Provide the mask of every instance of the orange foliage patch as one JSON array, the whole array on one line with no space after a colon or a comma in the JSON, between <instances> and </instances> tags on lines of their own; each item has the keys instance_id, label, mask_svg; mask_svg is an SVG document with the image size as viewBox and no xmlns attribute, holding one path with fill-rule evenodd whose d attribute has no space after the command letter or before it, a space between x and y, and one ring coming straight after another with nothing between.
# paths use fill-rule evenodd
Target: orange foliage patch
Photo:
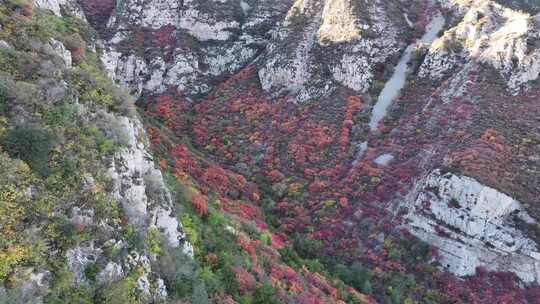
<instances>
[{"instance_id":1,"label":"orange foliage patch","mask_svg":"<svg viewBox=\"0 0 540 304\"><path fill-rule=\"evenodd\" d=\"M198 194L200 195L195 195L192 199L192 204L196 211L199 216L204 216L208 214L208 201L206 196L202 195Z\"/></svg>"}]
</instances>

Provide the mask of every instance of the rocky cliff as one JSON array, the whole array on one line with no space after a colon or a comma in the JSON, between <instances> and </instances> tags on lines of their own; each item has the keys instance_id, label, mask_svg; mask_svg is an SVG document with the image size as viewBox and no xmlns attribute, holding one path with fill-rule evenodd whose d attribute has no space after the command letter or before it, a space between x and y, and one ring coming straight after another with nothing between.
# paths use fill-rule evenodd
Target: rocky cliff
<instances>
[{"instance_id":1,"label":"rocky cliff","mask_svg":"<svg viewBox=\"0 0 540 304\"><path fill-rule=\"evenodd\" d=\"M177 301L203 303L536 303L539 293L540 139L540 69L538 5L533 1L453 0L426 1L378 0L216 0L36 1L32 4L9 0L0 11L0 62L5 64L5 85L0 87L0 111L0 143L6 171L0 197L11 203L1 212L18 215L0 226L2 235L18 237L0 243L0 275L3 298L40 302L71 302L74 296L96 302L155 303ZM46 153L28 155L16 139L29 132L44 140ZM40 229L47 232L38 236L45 247L33 247L23 239ZM40 197L37 218L21 203ZM129 105L130 95L137 100L138 113ZM51 247L55 259L44 253Z\"/></svg>"},{"instance_id":2,"label":"rocky cliff","mask_svg":"<svg viewBox=\"0 0 540 304\"><path fill-rule=\"evenodd\" d=\"M411 228L412 233L429 243L435 245L439 250L442 266L460 276L474 275L477 267L484 267L493 271L506 271L515 272L524 282L534 282L538 281L539 254L536 242L528 238L518 227L519 222L530 224L535 224L535 220L530 217L519 202L506 195L484 185L469 177L457 176L450 173L442 174L438 170L431 173L419 187L418 192L415 192L416 200L409 206L413 211L405 220Z\"/></svg>"},{"instance_id":3,"label":"rocky cliff","mask_svg":"<svg viewBox=\"0 0 540 304\"><path fill-rule=\"evenodd\" d=\"M2 46L2 61L11 55L14 59L2 71L2 146L7 153L1 153L4 162L2 188L2 207L19 212L21 223L12 227L2 222L3 236L12 235L11 240L2 239L2 280L11 280L11 287L1 289L2 302L24 303L88 301L92 289L105 302L117 297L119 301L128 301L135 293L144 302L164 301L168 296L163 278L157 272L157 255L142 240L151 237L158 244L185 255L186 265L193 262L193 250L178 221L172 197L152 156L150 144L140 118L133 108L133 99L107 79L97 60L92 33L85 20L83 11L75 2L36 1L34 8L31 3L2 3ZM33 66L22 72L17 66L32 57ZM75 299L68 295L71 285L81 294ZM36 32L27 31L21 24L34 25ZM13 163L12 159L21 158L29 165ZM22 239L27 234L32 235L30 243ZM58 287L58 280L65 280L65 287ZM33 109L33 102L40 104L39 109ZM130 292L122 294L121 288L128 288ZM140 245L133 244L133 238L139 239ZM42 208L34 212L26 208ZM64 22L73 22L68 29ZM47 141L47 148L39 148ZM44 153L40 160L37 153ZM29 190L21 188L25 183ZM22 221L33 221L24 225Z\"/></svg>"},{"instance_id":4,"label":"rocky cliff","mask_svg":"<svg viewBox=\"0 0 540 304\"><path fill-rule=\"evenodd\" d=\"M232 74L255 59L262 50L267 32L287 7L286 1L277 4L272 1L212 1L208 2L190 1L127 1L118 6L108 23L106 31L110 32L111 37L105 41L105 54L103 59L107 68L120 82L133 88L135 94L155 94L170 89L189 95L205 94L217 83L220 77Z\"/></svg>"},{"instance_id":5,"label":"rocky cliff","mask_svg":"<svg viewBox=\"0 0 540 304\"><path fill-rule=\"evenodd\" d=\"M506 176L495 183L478 172L492 165L481 165L471 170L460 158L464 151L477 149L472 138L464 145L453 145L449 139L456 134L483 132L486 120L501 119L500 113L489 113L480 118L474 116L490 98L483 90L493 85L513 96L524 96L537 90L538 66L537 28L534 7L524 3L504 3L492 1L459 1L419 2L415 5L396 1L281 1L273 5L263 2L224 3L227 9L214 9L204 4L152 2L140 9L134 4L129 9L117 8L107 27L113 34L107 42L104 60L117 79L133 88L137 94L151 96L173 93L204 101L195 108L194 129L199 146L217 150L221 123L211 115L236 121L233 115L217 105L238 99L250 103L241 92L246 82L256 83L260 91L253 96L253 87L248 98L260 98L265 95L272 101L286 96L287 100L308 105L299 116L305 123L297 123L284 113L280 113L283 124L292 125L290 131L280 130L282 137L272 135L272 123L266 121L263 104L258 119L259 127L240 132L241 123L224 124L226 136L238 147L247 147L235 161L235 156L223 158L223 162L241 168L259 152L267 160L271 153L283 163L256 171L276 169L306 180L313 194L307 197L327 205L337 193L319 189L313 185L338 184L349 191L345 195L364 204L371 199L358 194L364 191L377 191L377 201L391 202L393 195L385 192L404 186L390 170L409 170L410 163L417 161L416 178L427 175L424 188L451 193L431 202L431 212L423 209L429 195L416 191L417 198L406 207L415 210L403 219L413 234L440 250L439 262L443 268L461 277L474 275L478 267L485 267L491 271L512 272L525 282L537 282L537 243L521 230L525 226L512 223L515 212L527 213L511 196L512 190L531 204L526 192L537 191L536 185L517 186L517 177L508 182ZM367 132L365 116L406 46L413 43L438 10L444 13L447 26L430 45L419 44L409 65L408 81L401 98L404 103L416 97L422 108L414 104L408 110L403 104L391 107L389 117L375 128L384 138L375 138ZM166 32L166 47L152 40L142 54L129 47L124 52L122 45L134 37L134 31L151 31L150 38ZM420 148L409 147L403 137L410 129L415 137L410 141L423 142L422 149L437 150L442 156L421 161L407 154ZM345 132L349 123L338 99L347 94L360 96L363 104L352 113L352 128ZM355 175L354 170L360 170L374 179L391 180L390 185L349 186ZM511 155L512 151L496 146L492 156L479 156L478 164L495 162L500 151L511 159L507 164L525 161ZM466 176L434 177L437 166L450 164L460 168ZM345 148L346 157L334 147L344 145L338 135L348 134L353 147L363 140L368 149ZM314 149L294 146L289 142L306 136L314 138ZM296 226L299 218L321 216L300 212L283 220ZM492 70L499 74L496 84L481 78ZM259 134L258 146L245 142L249 134ZM441 129L444 114L453 118L447 131ZM315 235L334 234L321 225ZM164 7L175 13L158 15L153 13ZM354 155L355 166L348 171L344 168ZM284 105L273 105L268 112L278 113ZM327 225L339 230L337 221L324 221ZM324 153L337 157L324 163ZM526 226L534 226L534 220L527 215ZM220 86L233 87L232 98L226 95L231 93ZM525 137L537 138L537 132L532 130ZM284 142L289 148L284 150L274 150ZM233 81L219 82L233 73ZM512 136L505 132L506 141L515 141ZM364 207L355 207L356 215L361 213ZM262 163L252 160L249 166L257 166ZM318 123L326 125L319 130L314 126ZM454 208L450 202L465 207ZM496 219L486 213L497 213ZM390 161L377 161L386 156ZM350 239L358 239L353 231ZM317 148L325 152L317 155ZM473 225L483 221L482 227ZM536 149L531 146L526 154Z\"/></svg>"},{"instance_id":6,"label":"rocky cliff","mask_svg":"<svg viewBox=\"0 0 540 304\"><path fill-rule=\"evenodd\" d=\"M480 64L487 64L497 69L506 82L508 90L516 96L522 87L537 79L539 74L539 51L538 44L539 38L538 21L531 15L521 11L517 11L507 8L492 1L449 1L442 4L456 13L457 25L447 30L430 48L428 56L420 69L420 75L434 79L440 79L445 73L454 72L465 64L473 62Z\"/></svg>"},{"instance_id":7,"label":"rocky cliff","mask_svg":"<svg viewBox=\"0 0 540 304\"><path fill-rule=\"evenodd\" d=\"M181 3L164 1L140 2L122 4L111 17L107 30L113 33L111 38L107 40L104 60L109 69L123 83L131 86L137 94L148 93L161 93L172 87L182 94L192 95L208 93L219 79L235 73L245 66L255 61L261 66L259 76L264 89L277 95L285 93L298 96L298 100L307 100L327 96L340 85L365 93L377 77L377 71L403 48L407 30L405 14L408 10L400 12L396 7L406 7L401 2L389 3L370 1L359 3L347 1L283 1L275 2L257 1L204 3L185 1ZM136 40L150 37L149 45L141 49Z\"/></svg>"}]
</instances>

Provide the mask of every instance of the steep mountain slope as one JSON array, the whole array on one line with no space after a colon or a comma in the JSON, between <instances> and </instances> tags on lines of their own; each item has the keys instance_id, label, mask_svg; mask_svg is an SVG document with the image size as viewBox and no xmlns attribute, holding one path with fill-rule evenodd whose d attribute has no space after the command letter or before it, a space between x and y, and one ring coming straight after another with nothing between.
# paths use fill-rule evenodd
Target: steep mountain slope
<instances>
[{"instance_id":1,"label":"steep mountain slope","mask_svg":"<svg viewBox=\"0 0 540 304\"><path fill-rule=\"evenodd\" d=\"M59 18L35 9L31 3L10 1L1 4L2 40L1 57L2 65L0 90L2 98L1 129L2 163L1 200L2 228L1 279L6 285L2 287L2 301L10 303L59 302L89 302L94 295L105 302L117 297L120 301L128 301L136 295L149 301L164 299L167 295L162 278L157 274L154 255L149 242L155 242L170 251L179 251L187 262L193 253L174 214L174 206L160 171L154 165L145 131L135 110L132 98L110 82L101 70L97 54L93 51L95 34L83 21L75 17Z\"/></svg>"},{"instance_id":2,"label":"steep mountain slope","mask_svg":"<svg viewBox=\"0 0 540 304\"><path fill-rule=\"evenodd\" d=\"M197 303L234 303L233 297L244 302L267 303L319 301L330 303L371 302L370 298L338 281L316 262L304 260L292 249L285 249L285 240L267 230L259 208L242 200L258 201L257 188L239 175L225 170L218 165L191 154L180 138L170 137L175 141L170 154L155 160L150 150L150 140L157 146L155 129L149 128L149 138L130 97L106 77L96 51L97 35L85 21L82 10L76 3L38 2L8 1L0 5L2 78L1 89L1 120L2 174L0 186L1 241L0 262L0 302L7 303L163 303L179 300ZM193 180L179 169L181 164L204 167L204 180ZM215 209L219 199L228 202L228 210ZM234 191L237 200L227 201ZM164 170L169 162L174 171ZM250 225L255 218L257 226ZM287 265L297 265L296 270Z\"/></svg>"},{"instance_id":3,"label":"steep mountain slope","mask_svg":"<svg viewBox=\"0 0 540 304\"><path fill-rule=\"evenodd\" d=\"M407 36L405 16L406 6L399 1L379 2L375 1L353 2L347 0L325 1L249 1L199 2L185 1L181 4L173 1L124 2L111 19L106 30L111 37L107 42L106 64L122 83L131 85L136 93L161 93L170 88L177 90L179 94L194 95L207 93L225 76L229 76L257 58L261 60L260 78L264 89L278 95L283 90L298 95L297 100L311 99L326 96L335 90L336 86L345 86L364 93L370 86L371 81L383 70L386 60L397 55ZM347 20L336 22L345 10Z\"/></svg>"},{"instance_id":4,"label":"steep mountain slope","mask_svg":"<svg viewBox=\"0 0 540 304\"><path fill-rule=\"evenodd\" d=\"M6 89L3 147L7 164L6 195L10 202L2 213L18 215L7 219L1 258L6 297L20 295L47 302L68 302L77 297L100 303L116 302L270 303L538 303L540 271L539 234L540 155L539 48L538 6L534 1L448 0L433 1L367 0L222 0L36 1L37 10L28 2L11 0L2 5L2 46L8 84L43 87L40 102L60 93L43 68L52 66L47 61L51 47L63 61L54 81L64 82L86 111L68 115L58 127L46 117L67 116L62 102L30 103L30 96L15 97L10 94L28 89ZM63 242L64 230L41 237L59 259L26 257L25 237L59 218L66 218L76 230L74 239ZM65 131L95 151L89 156L65 143L50 142L36 160L22 153L15 139L29 132L38 138ZM136 98L141 113L125 114L115 87L104 77L101 67ZM34 211L20 207L26 194L54 200L34 222ZM77 162L76 173L60 175L55 166L66 166L68 156L97 164L95 171ZM80 198L79 189L96 189L107 202ZM21 175L19 158L27 163L32 178ZM43 37L19 41L20 32ZM73 174L86 177L61 187ZM44 192L21 191L28 183ZM51 171L54 178L40 175L40 169ZM23 281L32 277L33 290ZM86 124L97 125L86 133ZM80 124L80 130L66 127ZM85 25L88 19L95 32Z\"/></svg>"},{"instance_id":5,"label":"steep mountain slope","mask_svg":"<svg viewBox=\"0 0 540 304\"><path fill-rule=\"evenodd\" d=\"M264 39L270 27L278 16L283 14L287 7L286 1L275 3L275 1L151 1L134 1L124 1L113 15L105 31L111 37L106 40L105 61L108 69L124 84L130 85L136 94L149 93L161 93L170 88L189 95L205 94L224 76L231 74L252 61L262 50Z\"/></svg>"},{"instance_id":6,"label":"steep mountain slope","mask_svg":"<svg viewBox=\"0 0 540 304\"><path fill-rule=\"evenodd\" d=\"M500 71L501 75L507 82L507 86L513 95L518 95L521 87L537 79L540 72L539 63L538 44L539 38L538 21L526 13L512 10L489 1L463 1L448 5L460 14L465 14L456 26L446 31L442 37L431 46L428 56L419 71L420 76L428 77L438 81L444 74L459 68L460 62L469 63L473 57L475 62L488 64Z\"/></svg>"}]
</instances>

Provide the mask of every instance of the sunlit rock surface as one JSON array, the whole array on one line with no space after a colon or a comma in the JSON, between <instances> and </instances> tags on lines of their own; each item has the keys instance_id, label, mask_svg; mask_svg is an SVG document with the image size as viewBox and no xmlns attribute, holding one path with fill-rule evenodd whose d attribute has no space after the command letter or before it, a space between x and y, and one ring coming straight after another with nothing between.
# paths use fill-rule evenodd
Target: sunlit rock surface
<instances>
[{"instance_id":1,"label":"sunlit rock surface","mask_svg":"<svg viewBox=\"0 0 540 304\"><path fill-rule=\"evenodd\" d=\"M114 195L121 203L131 222L142 231L155 227L163 229L165 235L173 247L182 246L185 253L189 255L193 254L191 245L186 242L180 225L173 210L173 205L170 193L166 187L161 173L155 166L152 155L147 151L146 134L139 121L121 117L119 126L124 133L128 141L128 148L121 149L116 155L109 171L113 180Z\"/></svg>"},{"instance_id":2,"label":"sunlit rock surface","mask_svg":"<svg viewBox=\"0 0 540 304\"><path fill-rule=\"evenodd\" d=\"M268 27L272 25L277 17L285 11L287 1L241 1L181 1L163 0L150 2L137 0L130 0L121 5L111 17L107 30L115 34L105 42L103 61L110 73L121 83L130 87L137 96L144 93L159 94L170 88L181 94L198 95L208 93L218 78L232 74L251 62L263 50L264 40ZM165 51L160 45L146 45L143 53L138 51L141 45L125 46L131 44L133 36L139 31L150 31L154 36L165 35L168 39Z\"/></svg>"},{"instance_id":3,"label":"sunlit rock surface","mask_svg":"<svg viewBox=\"0 0 540 304\"><path fill-rule=\"evenodd\" d=\"M51 39L50 44L53 49L58 56L61 57L67 67L71 67L72 63L72 59L71 52L69 52L61 42L54 39Z\"/></svg>"},{"instance_id":4,"label":"sunlit rock surface","mask_svg":"<svg viewBox=\"0 0 540 304\"><path fill-rule=\"evenodd\" d=\"M540 277L540 255L537 244L516 227L518 222L530 224L535 223L518 201L494 189L481 184L472 178L434 170L419 186L413 193L407 206L410 212L406 217L406 225L414 235L439 249L438 250L442 267L459 276L473 275L477 267L481 266L493 271L502 271L513 272L525 282L537 282Z\"/></svg>"},{"instance_id":5,"label":"sunlit rock surface","mask_svg":"<svg viewBox=\"0 0 540 304\"><path fill-rule=\"evenodd\" d=\"M322 23L318 32L318 40L324 43L324 41L339 42L350 41L360 36L360 30L357 25L357 18L353 15L351 0L328 0L325 4L322 14Z\"/></svg>"},{"instance_id":6,"label":"sunlit rock surface","mask_svg":"<svg viewBox=\"0 0 540 304\"><path fill-rule=\"evenodd\" d=\"M503 6L493 1L444 0L440 3L445 7L456 12L459 21L456 26L445 31L444 35L433 43L419 73L420 76L440 79L447 75L452 70L461 68L463 64L469 61L474 61L488 65L496 69L505 80L508 90L514 94L518 94L529 82L537 79L540 72L540 35L538 21L527 13L514 10Z\"/></svg>"},{"instance_id":7,"label":"sunlit rock surface","mask_svg":"<svg viewBox=\"0 0 540 304\"><path fill-rule=\"evenodd\" d=\"M85 274L85 270L88 265L92 263L95 263L103 251L99 248L96 247L93 241L86 243L74 248L67 251L66 256L68 263L69 268L73 275L73 279L75 283L80 284L86 280Z\"/></svg>"},{"instance_id":8,"label":"sunlit rock surface","mask_svg":"<svg viewBox=\"0 0 540 304\"><path fill-rule=\"evenodd\" d=\"M230 75L253 62L260 63L259 76L264 89L275 94L291 94L298 102L326 96L341 85L359 92L366 92L370 87L375 76L375 65L382 64L395 55L404 47L401 36L403 27L407 22L403 14L394 15L392 5L381 5L380 1L318 0L243 1L239 3L234 1L187 1L181 2L166 0L147 2L132 0L125 3L111 16L107 30L112 34L105 44L103 60L111 74L121 83L130 86L136 95L161 93L172 87L181 94L200 95L209 92L219 77ZM127 46L132 43L137 30L153 31L156 36L166 31L171 38L164 52L161 46L145 46L145 53L136 51L139 45Z\"/></svg>"},{"instance_id":9,"label":"sunlit rock surface","mask_svg":"<svg viewBox=\"0 0 540 304\"><path fill-rule=\"evenodd\" d=\"M52 11L55 15L60 16L61 16L61 5L65 4L66 0L35 0L35 5L40 8L45 9Z\"/></svg>"},{"instance_id":10,"label":"sunlit rock surface","mask_svg":"<svg viewBox=\"0 0 540 304\"><path fill-rule=\"evenodd\" d=\"M299 0L289 9L286 19L271 32L271 38L266 48L267 53L262 67L259 71L259 76L264 89L274 94L285 93L294 95L297 101L304 101L327 96L339 86L344 86L362 93L366 92L373 82L375 65L382 63L398 53L404 45L399 39L400 26L407 23L402 15L397 20L390 17L387 9L377 1L313 0Z\"/></svg>"},{"instance_id":11,"label":"sunlit rock surface","mask_svg":"<svg viewBox=\"0 0 540 304\"><path fill-rule=\"evenodd\" d=\"M51 11L53 13L57 16L61 17L63 11L67 12L74 15L83 20L85 20L85 16L82 10L76 0L34 0L34 5L38 8Z\"/></svg>"}]
</instances>

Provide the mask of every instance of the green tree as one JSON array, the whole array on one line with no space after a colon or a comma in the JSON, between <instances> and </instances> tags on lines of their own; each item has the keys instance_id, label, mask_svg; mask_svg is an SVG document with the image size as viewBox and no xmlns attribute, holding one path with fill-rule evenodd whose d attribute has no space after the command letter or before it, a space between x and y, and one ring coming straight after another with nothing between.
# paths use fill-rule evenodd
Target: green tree
<instances>
[{"instance_id":1,"label":"green tree","mask_svg":"<svg viewBox=\"0 0 540 304\"><path fill-rule=\"evenodd\" d=\"M259 286L258 286L253 295L253 304L278 304L283 303L277 299L277 293L274 287L272 287L269 283L265 283Z\"/></svg>"},{"instance_id":2,"label":"green tree","mask_svg":"<svg viewBox=\"0 0 540 304\"><path fill-rule=\"evenodd\" d=\"M1 144L10 155L12 157L18 158L27 162L33 170L43 175L47 175L48 171L48 158L50 152L54 146L56 139L54 135L49 131L37 125L29 124L24 125L20 125L9 131L7 135L2 139Z\"/></svg>"}]
</instances>

